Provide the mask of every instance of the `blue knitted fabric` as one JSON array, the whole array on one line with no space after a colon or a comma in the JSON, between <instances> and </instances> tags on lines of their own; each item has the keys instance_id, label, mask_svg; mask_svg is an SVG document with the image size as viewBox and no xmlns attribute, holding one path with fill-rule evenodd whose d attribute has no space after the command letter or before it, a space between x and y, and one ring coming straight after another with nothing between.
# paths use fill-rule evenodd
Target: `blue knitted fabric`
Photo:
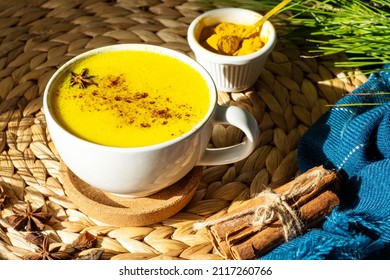
<instances>
[{"instance_id":1,"label":"blue knitted fabric","mask_svg":"<svg viewBox=\"0 0 390 280\"><path fill-rule=\"evenodd\" d=\"M300 170L305 171L315 166L323 165L329 169L336 169L341 175L340 205L331 212L319 228L308 231L307 233L279 246L260 259L279 259L287 260L320 259L390 259L390 95L381 95L361 96L353 95L341 98L338 104L371 103L379 103L384 104L379 106L340 106L334 107L320 118L303 136L298 147L298 158ZM370 75L368 81L352 93L383 92L390 92L390 71L382 71Z\"/></svg>"}]
</instances>

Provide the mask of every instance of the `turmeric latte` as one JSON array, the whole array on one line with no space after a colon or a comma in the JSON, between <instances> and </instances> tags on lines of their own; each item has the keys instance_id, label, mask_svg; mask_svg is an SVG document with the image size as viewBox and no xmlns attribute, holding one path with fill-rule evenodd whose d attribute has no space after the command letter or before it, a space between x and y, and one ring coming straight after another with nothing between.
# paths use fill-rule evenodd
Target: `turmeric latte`
<instances>
[{"instance_id":1,"label":"turmeric latte","mask_svg":"<svg viewBox=\"0 0 390 280\"><path fill-rule=\"evenodd\" d=\"M86 58L74 64L69 71L56 85L56 92L52 96L49 103L55 117L66 130L81 138L98 144L119 147L135 147L146 146L164 142L180 136L189 131L201 121L207 113L210 103L209 90L207 84L198 72L186 64L174 58L146 51L124 50L97 54Z\"/></svg>"},{"instance_id":2,"label":"turmeric latte","mask_svg":"<svg viewBox=\"0 0 390 280\"><path fill-rule=\"evenodd\" d=\"M242 25L227 22L223 22L216 25L210 26L206 26L202 31L199 40L202 46L207 49L213 52L224 55L231 55L235 56L246 55L254 52L258 50L263 47L267 40L268 39L263 37L258 34L253 34L247 38L246 37L248 30L251 31L252 26Z\"/></svg>"}]
</instances>

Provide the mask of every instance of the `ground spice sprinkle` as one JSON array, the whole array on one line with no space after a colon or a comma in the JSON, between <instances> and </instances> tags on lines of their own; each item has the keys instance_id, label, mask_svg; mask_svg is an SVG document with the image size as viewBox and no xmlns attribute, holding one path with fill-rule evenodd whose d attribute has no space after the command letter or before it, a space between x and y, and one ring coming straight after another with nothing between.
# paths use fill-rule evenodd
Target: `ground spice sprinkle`
<instances>
[{"instance_id":1,"label":"ground spice sprinkle","mask_svg":"<svg viewBox=\"0 0 390 280\"><path fill-rule=\"evenodd\" d=\"M129 91L125 77L122 75L116 76L110 75L105 77L88 76L88 78L93 77L100 80L98 84L94 82L89 84L96 86L92 92L86 91L86 87L84 84L79 87L81 91L77 94L70 95L68 98L79 99L82 103L81 108L90 112L95 111L111 111L117 118L118 122L117 127L120 128L127 125L136 125L142 128L151 128L154 124L163 125L167 125L171 119L189 119L191 115L192 106L187 104L174 104L170 98L163 98L159 95L152 95L147 92L133 92ZM70 85L75 85L73 71ZM89 69L84 69L82 74L86 75L89 73Z\"/></svg>"}]
</instances>

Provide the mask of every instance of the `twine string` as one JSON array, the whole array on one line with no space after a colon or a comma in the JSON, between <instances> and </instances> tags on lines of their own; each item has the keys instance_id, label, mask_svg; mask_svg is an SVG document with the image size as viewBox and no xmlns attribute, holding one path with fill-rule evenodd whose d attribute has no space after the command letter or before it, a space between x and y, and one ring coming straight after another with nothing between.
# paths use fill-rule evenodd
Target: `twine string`
<instances>
[{"instance_id":1,"label":"twine string","mask_svg":"<svg viewBox=\"0 0 390 280\"><path fill-rule=\"evenodd\" d=\"M286 196L277 194L273 192L268 188L259 194L258 197L262 197L265 201L263 205L259 206L254 213L251 224L254 226L258 227L260 232L265 226L271 223L277 218L281 221L285 239L287 241L291 238L296 236L302 233L303 229L303 225L299 218L297 214L292 208L286 201Z\"/></svg>"}]
</instances>

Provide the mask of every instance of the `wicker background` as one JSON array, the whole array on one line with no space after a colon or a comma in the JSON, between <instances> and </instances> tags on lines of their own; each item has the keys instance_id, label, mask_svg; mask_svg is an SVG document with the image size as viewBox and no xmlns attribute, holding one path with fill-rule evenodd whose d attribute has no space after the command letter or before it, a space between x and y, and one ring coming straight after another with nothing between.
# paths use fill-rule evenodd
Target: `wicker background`
<instances>
[{"instance_id":1,"label":"wicker background","mask_svg":"<svg viewBox=\"0 0 390 280\"><path fill-rule=\"evenodd\" d=\"M333 103L345 92L350 91L364 82L367 78L359 73L326 67L326 61L313 58L302 58L302 53L296 46L278 43L255 87L245 92L235 93L219 92L219 103L224 104L234 104L250 111L258 121L261 131L260 145L247 159L232 165L207 167L193 199L181 212L162 222L144 227L131 227L121 228L99 224L78 210L64 192L59 175L60 160L47 132L44 115L41 109L43 91L48 80L59 66L74 56L87 50L111 44L124 43L145 43L159 45L181 51L193 56L186 40L186 33L189 23L202 12L220 6L184 0L121 0L116 1L86 0L30 0L0 0L0 185L9 199L0 215L0 259L21 259L24 255L35 251L38 247L25 240L26 232L14 230L4 218L11 215L13 206L24 209L28 200L34 209L42 206L44 210L54 215L42 233L49 236L52 244L60 243L65 247L86 230L99 238L94 248L74 255L74 258L99 250L101 259L220 259L207 238L205 230L193 231L193 223L214 215L219 215L236 207L260 191L262 186L281 179L292 179L297 173L297 145L300 137L315 120L327 110L326 104ZM214 129L210 145L223 146L241 141L242 133L233 128L219 125Z\"/></svg>"}]
</instances>

